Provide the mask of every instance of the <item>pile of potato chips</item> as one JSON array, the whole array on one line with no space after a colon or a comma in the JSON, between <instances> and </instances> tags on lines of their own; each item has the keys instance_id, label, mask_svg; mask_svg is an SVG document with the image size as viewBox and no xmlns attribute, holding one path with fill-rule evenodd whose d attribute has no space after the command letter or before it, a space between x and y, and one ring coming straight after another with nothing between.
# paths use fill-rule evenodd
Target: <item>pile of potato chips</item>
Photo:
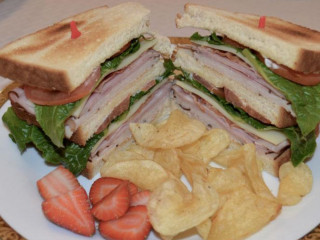
<instances>
[{"instance_id":1,"label":"pile of potato chips","mask_svg":"<svg viewBox=\"0 0 320 240\"><path fill-rule=\"evenodd\" d=\"M282 205L293 205L298 203L302 197L311 191L312 185L312 174L309 168L303 163L296 168L289 162L282 165L279 172L280 182L278 196L273 195L263 180L260 165L256 158L256 153L254 144L242 145L232 142L227 132L220 129L207 130L204 124L199 121L190 118L179 110L175 110L165 122L156 125L149 123L131 123L130 128L135 141L115 151L105 159L106 163L101 170L101 176L106 176L130 180L142 189L147 189L153 191L147 206L151 223L154 229L164 239L170 239L182 232L194 228L203 239L242 239L256 232L279 215ZM217 168L210 165L212 161L220 164L224 168ZM188 181L188 187L181 181L184 176Z\"/></svg>"}]
</instances>

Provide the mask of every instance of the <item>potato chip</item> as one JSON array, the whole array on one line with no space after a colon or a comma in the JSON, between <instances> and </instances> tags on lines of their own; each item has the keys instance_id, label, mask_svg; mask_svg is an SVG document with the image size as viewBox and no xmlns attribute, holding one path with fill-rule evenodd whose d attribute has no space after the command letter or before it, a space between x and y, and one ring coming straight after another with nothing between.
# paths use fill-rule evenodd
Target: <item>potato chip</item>
<instances>
[{"instance_id":1,"label":"potato chip","mask_svg":"<svg viewBox=\"0 0 320 240\"><path fill-rule=\"evenodd\" d=\"M175 176L179 178L181 175L180 162L177 151L174 149L159 149L155 151L155 152L153 160L159 164L166 170L170 172Z\"/></svg>"},{"instance_id":2,"label":"potato chip","mask_svg":"<svg viewBox=\"0 0 320 240\"><path fill-rule=\"evenodd\" d=\"M232 167L230 168L224 169L211 167L209 168L208 169L208 176L207 180L215 189L219 194L219 195L223 194L227 194L237 190L238 189L243 186L245 186L249 188L251 187L249 180L244 173L237 168Z\"/></svg>"},{"instance_id":3,"label":"potato chip","mask_svg":"<svg viewBox=\"0 0 320 240\"><path fill-rule=\"evenodd\" d=\"M148 148L146 148L136 144L132 144L125 150L129 152L138 154L142 156L141 159L152 159L154 158L154 154L155 154L153 150Z\"/></svg>"},{"instance_id":4,"label":"potato chip","mask_svg":"<svg viewBox=\"0 0 320 240\"><path fill-rule=\"evenodd\" d=\"M100 172L104 172L105 170L113 165L118 162L128 161L135 160L152 160L153 158L154 153L153 151L146 148L144 148L135 144L131 144L133 145L128 146L124 149L116 149L115 151L111 152L111 154L104 158L105 163L104 164L100 170Z\"/></svg>"},{"instance_id":5,"label":"potato chip","mask_svg":"<svg viewBox=\"0 0 320 240\"><path fill-rule=\"evenodd\" d=\"M207 173L207 168L206 170L207 165L200 159L193 155L183 153L180 151L178 151L178 153L180 160L180 166L183 173L186 178L191 185L193 184L193 180L192 175L195 174L199 175L203 177L206 177Z\"/></svg>"},{"instance_id":6,"label":"potato chip","mask_svg":"<svg viewBox=\"0 0 320 240\"><path fill-rule=\"evenodd\" d=\"M212 220L209 218L207 219L198 225L196 227L198 233L201 237L202 239L206 240L208 237L212 224Z\"/></svg>"},{"instance_id":7,"label":"potato chip","mask_svg":"<svg viewBox=\"0 0 320 240\"><path fill-rule=\"evenodd\" d=\"M242 161L241 159L245 156L244 155L242 145L239 144L235 142L231 142L228 148L212 159L214 162L224 167L228 167L235 164L235 162Z\"/></svg>"},{"instance_id":8,"label":"potato chip","mask_svg":"<svg viewBox=\"0 0 320 240\"><path fill-rule=\"evenodd\" d=\"M287 162L282 165L279 170L280 186L279 184L278 198L281 204L286 205L294 205L300 202L303 196L307 195L311 191L313 183L313 179L311 170L305 163L301 163L296 167L293 166L291 162Z\"/></svg>"},{"instance_id":9,"label":"potato chip","mask_svg":"<svg viewBox=\"0 0 320 240\"><path fill-rule=\"evenodd\" d=\"M225 130L221 129L211 129L211 130L207 132L197 141L188 145L182 147L181 149L183 153L190 154L197 156L201 159L206 163L208 163L216 156L222 151L227 148L230 143L230 139L229 135Z\"/></svg>"},{"instance_id":10,"label":"potato chip","mask_svg":"<svg viewBox=\"0 0 320 240\"><path fill-rule=\"evenodd\" d=\"M174 178L170 178L152 192L150 199L147 205L150 221L155 230L161 234L167 236L177 235L179 233L198 225L215 213L219 205L219 200L218 195L214 189L208 184L198 175L193 175L193 188L192 192L189 192L185 185L178 179Z\"/></svg>"},{"instance_id":11,"label":"potato chip","mask_svg":"<svg viewBox=\"0 0 320 240\"><path fill-rule=\"evenodd\" d=\"M131 123L130 128L133 136L137 143L143 147L167 149L179 147L194 142L202 136L206 129L205 125L201 122L197 120L189 118L189 117L180 111L177 110L172 112L168 120L164 124L157 126L147 123Z\"/></svg>"},{"instance_id":12,"label":"potato chip","mask_svg":"<svg viewBox=\"0 0 320 240\"><path fill-rule=\"evenodd\" d=\"M103 168L101 172L101 177L111 177L129 180L135 184L142 189L153 190L168 178L168 174L162 166L155 162L151 160L132 160L126 161L118 162L107 168Z\"/></svg>"},{"instance_id":13,"label":"potato chip","mask_svg":"<svg viewBox=\"0 0 320 240\"><path fill-rule=\"evenodd\" d=\"M277 200L273 195L268 187L265 183L262 177L262 174L257 162L256 157L255 145L253 144L247 144L243 146L244 152L244 160L243 158L244 164L245 172L249 179L251 183L251 185L255 193L259 196L273 201L277 201Z\"/></svg>"},{"instance_id":14,"label":"potato chip","mask_svg":"<svg viewBox=\"0 0 320 240\"><path fill-rule=\"evenodd\" d=\"M258 196L245 186L238 189L231 194L230 194L228 199L219 211L214 215L212 222L212 226L209 234L208 239L213 240L219 240L242 239L258 231L277 216L280 212L281 206L275 202Z\"/></svg>"}]
</instances>

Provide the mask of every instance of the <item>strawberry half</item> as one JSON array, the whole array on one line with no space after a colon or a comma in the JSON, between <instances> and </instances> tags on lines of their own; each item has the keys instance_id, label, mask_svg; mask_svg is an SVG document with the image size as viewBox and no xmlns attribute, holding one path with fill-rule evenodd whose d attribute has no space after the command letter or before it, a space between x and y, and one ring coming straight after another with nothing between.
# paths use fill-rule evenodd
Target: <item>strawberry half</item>
<instances>
[{"instance_id":1,"label":"strawberry half","mask_svg":"<svg viewBox=\"0 0 320 240\"><path fill-rule=\"evenodd\" d=\"M76 189L44 201L42 204L42 209L46 217L51 221L56 224L79 234L87 236L92 236L95 232L95 222L93 217L90 211L90 207L88 199L86 192L81 186Z\"/></svg>"},{"instance_id":2,"label":"strawberry half","mask_svg":"<svg viewBox=\"0 0 320 240\"><path fill-rule=\"evenodd\" d=\"M39 180L37 182L37 186L39 191L41 195L45 200L66 193L79 187L80 185L78 181L74 175L67 169L62 166L60 166Z\"/></svg>"},{"instance_id":3,"label":"strawberry half","mask_svg":"<svg viewBox=\"0 0 320 240\"><path fill-rule=\"evenodd\" d=\"M122 183L123 183L123 180L115 178L107 177L102 177L98 179L92 184L89 194L89 198L92 204L94 205L107 195ZM138 188L133 183L129 183L129 191L131 196L138 192Z\"/></svg>"},{"instance_id":4,"label":"strawberry half","mask_svg":"<svg viewBox=\"0 0 320 240\"><path fill-rule=\"evenodd\" d=\"M131 200L130 205L131 206L146 205L148 202L150 198L150 193L151 195L150 191L146 190L142 190L144 191L141 191L132 196Z\"/></svg>"},{"instance_id":5,"label":"strawberry half","mask_svg":"<svg viewBox=\"0 0 320 240\"><path fill-rule=\"evenodd\" d=\"M99 222L99 230L102 236L107 239L122 240L142 240L146 238L151 230L151 225L148 218L147 210L146 206L138 206L130 207L127 213L122 217L118 219L105 222Z\"/></svg>"},{"instance_id":6,"label":"strawberry half","mask_svg":"<svg viewBox=\"0 0 320 240\"><path fill-rule=\"evenodd\" d=\"M97 219L104 221L106 221L119 218L125 214L129 207L130 201L130 196L128 186L128 181L124 181L110 193L92 207L91 212Z\"/></svg>"}]
</instances>

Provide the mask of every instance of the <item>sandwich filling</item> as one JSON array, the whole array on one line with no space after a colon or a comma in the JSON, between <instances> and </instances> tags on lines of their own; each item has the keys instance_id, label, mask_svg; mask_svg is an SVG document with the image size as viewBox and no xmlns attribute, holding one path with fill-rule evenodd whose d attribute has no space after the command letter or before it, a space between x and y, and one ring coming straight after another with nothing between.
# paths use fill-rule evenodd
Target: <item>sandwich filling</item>
<instances>
[{"instance_id":1,"label":"sandwich filling","mask_svg":"<svg viewBox=\"0 0 320 240\"><path fill-rule=\"evenodd\" d=\"M295 116L297 124L303 136L307 136L315 130L320 120L320 84L313 86L303 86L282 77L273 72L262 62L259 59L250 49L243 47L236 47L224 42L223 38L219 37L214 33L209 36L202 36L196 33L191 36L191 40L196 43L204 46L231 53L242 59L247 63L262 77L266 84L270 85L282 94L291 105L292 110Z\"/></svg>"}]
</instances>

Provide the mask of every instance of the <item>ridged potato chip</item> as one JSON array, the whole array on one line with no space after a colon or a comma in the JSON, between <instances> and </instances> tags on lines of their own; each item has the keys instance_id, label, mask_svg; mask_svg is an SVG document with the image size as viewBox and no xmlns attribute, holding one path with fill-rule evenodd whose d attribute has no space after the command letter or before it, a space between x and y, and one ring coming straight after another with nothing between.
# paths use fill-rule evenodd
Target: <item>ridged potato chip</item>
<instances>
[{"instance_id":1,"label":"ridged potato chip","mask_svg":"<svg viewBox=\"0 0 320 240\"><path fill-rule=\"evenodd\" d=\"M237 168L232 167L230 168L225 169L217 168L210 167L209 169L208 167L208 175L207 180L215 189L218 193L220 198L220 206L222 206L227 198L228 197L227 195L237 190L242 187L246 187L251 190L251 185L249 180L243 172Z\"/></svg>"},{"instance_id":2,"label":"ridged potato chip","mask_svg":"<svg viewBox=\"0 0 320 240\"><path fill-rule=\"evenodd\" d=\"M196 174L200 176L205 177L207 176L207 168L206 170L207 165L200 159L196 156L189 154L182 153L181 151L178 151L178 154L180 159L180 163L181 169L184 175L187 179L190 184L192 185L193 183L193 175Z\"/></svg>"},{"instance_id":3,"label":"ridged potato chip","mask_svg":"<svg viewBox=\"0 0 320 240\"><path fill-rule=\"evenodd\" d=\"M130 129L134 138L138 144L144 147L153 148L167 149L180 147L184 145L189 144L199 139L204 133L206 129L205 125L201 122L197 120L190 118L186 115L180 111L176 110L171 113L171 114L167 121L163 124L156 126L152 124L146 123L130 123Z\"/></svg>"},{"instance_id":4,"label":"ridged potato chip","mask_svg":"<svg viewBox=\"0 0 320 240\"><path fill-rule=\"evenodd\" d=\"M154 155L154 151L148 149L135 144L133 144L125 148L117 149L111 153L111 154L104 158L105 163L104 164L100 170L100 172L105 172L107 168L111 167L113 165L118 162L128 161L135 160L152 160Z\"/></svg>"},{"instance_id":5,"label":"ridged potato chip","mask_svg":"<svg viewBox=\"0 0 320 240\"><path fill-rule=\"evenodd\" d=\"M168 174L166 170L162 166L155 162L151 160L132 160L128 161L124 161L118 162L107 168L103 168L101 172L101 177L111 177L128 180L135 184L140 188L146 190L154 190L160 185L168 178Z\"/></svg>"},{"instance_id":6,"label":"ridged potato chip","mask_svg":"<svg viewBox=\"0 0 320 240\"><path fill-rule=\"evenodd\" d=\"M263 180L261 171L258 164L256 157L255 145L253 144L247 144L243 146L244 152L244 156L243 161L245 172L250 181L252 187L255 193L259 196L273 201L277 201L277 200Z\"/></svg>"},{"instance_id":7,"label":"ridged potato chip","mask_svg":"<svg viewBox=\"0 0 320 240\"><path fill-rule=\"evenodd\" d=\"M313 181L312 173L309 167L304 163L300 163L298 166L294 167L291 162L287 162L282 165L279 170L280 186L279 184L278 198L281 204L286 205L294 205L300 202L303 196L309 193L312 189Z\"/></svg>"},{"instance_id":8,"label":"ridged potato chip","mask_svg":"<svg viewBox=\"0 0 320 240\"><path fill-rule=\"evenodd\" d=\"M209 234L208 239L213 240L233 240L242 239L258 231L277 216L280 212L281 206L275 202L258 196L245 186L244 186L231 193L225 203L219 210L213 218L212 222L212 226Z\"/></svg>"},{"instance_id":9,"label":"ridged potato chip","mask_svg":"<svg viewBox=\"0 0 320 240\"><path fill-rule=\"evenodd\" d=\"M180 162L177 151L176 149L159 149L155 151L155 152L153 160L159 164L165 169L170 172L175 176L179 178L181 175Z\"/></svg>"},{"instance_id":10,"label":"ridged potato chip","mask_svg":"<svg viewBox=\"0 0 320 240\"><path fill-rule=\"evenodd\" d=\"M205 164L209 163L212 159L229 146L230 142L230 138L229 135L225 130L221 129L212 129L208 131L207 131L199 140L183 147L179 149L181 149L183 153L190 154L196 156L204 161Z\"/></svg>"},{"instance_id":11,"label":"ridged potato chip","mask_svg":"<svg viewBox=\"0 0 320 240\"><path fill-rule=\"evenodd\" d=\"M230 167L232 164L233 166L235 162L241 161L241 160L244 156L243 154L243 150L242 145L239 144L235 142L231 141L227 149L223 151L218 155L212 159L214 162L224 167Z\"/></svg>"},{"instance_id":12,"label":"ridged potato chip","mask_svg":"<svg viewBox=\"0 0 320 240\"><path fill-rule=\"evenodd\" d=\"M172 236L198 225L215 213L219 205L219 198L217 192L199 176L193 175L193 181L192 192L189 192L185 185L180 180L175 178L171 178L166 181L151 193L150 199L147 205L150 221L155 230L162 235L168 236Z\"/></svg>"},{"instance_id":13,"label":"ridged potato chip","mask_svg":"<svg viewBox=\"0 0 320 240\"><path fill-rule=\"evenodd\" d=\"M137 154L141 155L141 160L142 158L147 159L153 159L154 157L155 152L151 149L146 148L136 144L131 144L126 150L126 151Z\"/></svg>"}]
</instances>

